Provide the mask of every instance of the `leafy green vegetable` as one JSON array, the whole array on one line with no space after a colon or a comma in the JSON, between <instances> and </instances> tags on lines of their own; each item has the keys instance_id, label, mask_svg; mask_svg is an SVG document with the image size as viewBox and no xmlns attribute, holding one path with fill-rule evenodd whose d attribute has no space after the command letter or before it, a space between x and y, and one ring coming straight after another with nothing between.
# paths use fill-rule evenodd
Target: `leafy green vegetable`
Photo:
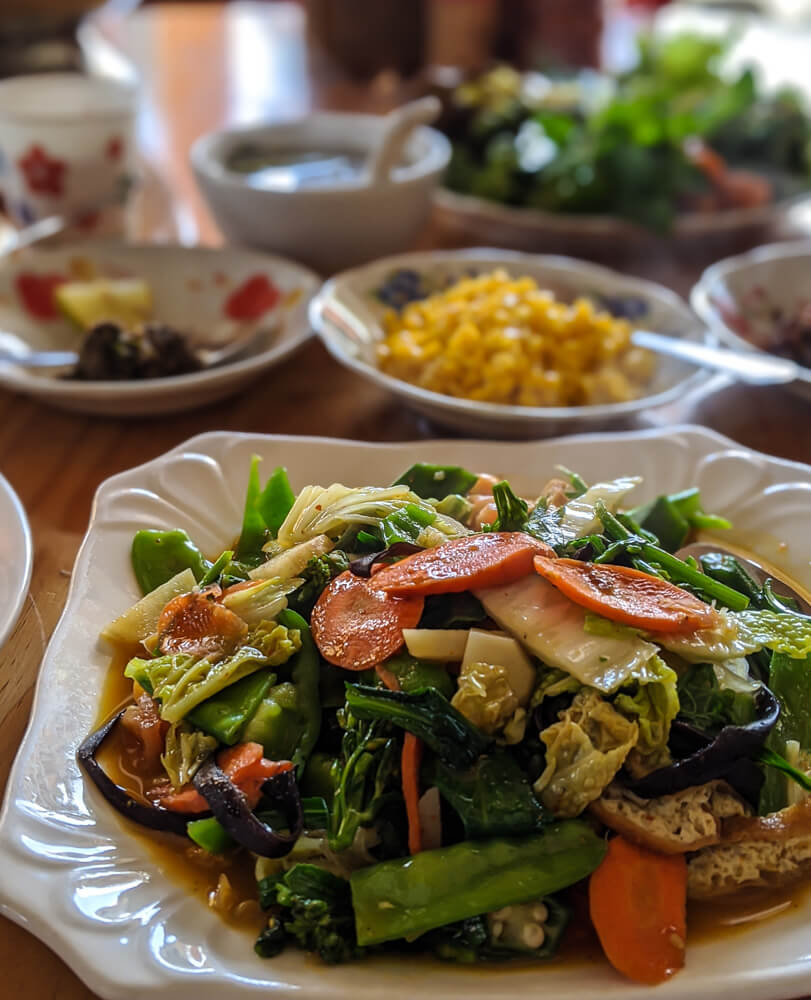
<instances>
[{"instance_id":1,"label":"leafy green vegetable","mask_svg":"<svg viewBox=\"0 0 811 1000\"><path fill-rule=\"evenodd\" d=\"M161 718L170 723L179 721L187 716L194 708L232 684L270 664L270 660L253 647L242 647L234 654L212 663L208 658L184 654L166 655L150 659L132 658L125 669L125 676L137 681L161 703L160 712Z\"/></svg>"},{"instance_id":2,"label":"leafy green vegetable","mask_svg":"<svg viewBox=\"0 0 811 1000\"><path fill-rule=\"evenodd\" d=\"M749 599L745 595L713 579L672 554L640 537L635 537L599 499L596 504L596 513L605 533L612 541L622 542L627 553L637 557L645 563L638 568L666 578L677 584L687 584L696 592L707 600L716 601L735 611L742 611L749 605Z\"/></svg>"},{"instance_id":3,"label":"leafy green vegetable","mask_svg":"<svg viewBox=\"0 0 811 1000\"><path fill-rule=\"evenodd\" d=\"M801 660L782 653L776 653L772 656L769 674L769 687L780 704L781 712L776 724L765 746L777 755L785 756L787 740L796 740L804 750L811 749L811 653ZM775 771L768 771L761 795L760 812L765 813L776 811L787 805L787 786L784 778Z\"/></svg>"},{"instance_id":4,"label":"leafy green vegetable","mask_svg":"<svg viewBox=\"0 0 811 1000\"><path fill-rule=\"evenodd\" d=\"M394 656L385 661L384 665L398 680L401 690L410 693L428 687L435 688L445 697L449 699L453 694L454 686L453 682L445 667L438 663L420 660L405 653L401 653Z\"/></svg>"},{"instance_id":5,"label":"leafy green vegetable","mask_svg":"<svg viewBox=\"0 0 811 1000\"><path fill-rule=\"evenodd\" d=\"M254 714L276 678L270 669L262 669L227 687L216 695L203 701L186 716L188 722L214 737L220 742L230 746L240 741L240 735L246 723Z\"/></svg>"},{"instance_id":6,"label":"leafy green vegetable","mask_svg":"<svg viewBox=\"0 0 811 1000\"><path fill-rule=\"evenodd\" d=\"M730 689L721 689L712 664L695 664L678 680L679 718L705 733L714 736L726 725L745 726L754 720L755 712L752 695Z\"/></svg>"},{"instance_id":7,"label":"leafy green vegetable","mask_svg":"<svg viewBox=\"0 0 811 1000\"><path fill-rule=\"evenodd\" d=\"M193 842L211 854L222 854L236 846L236 843L215 817L207 817L199 820L190 821L187 825L187 834Z\"/></svg>"},{"instance_id":8,"label":"leafy green vegetable","mask_svg":"<svg viewBox=\"0 0 811 1000\"><path fill-rule=\"evenodd\" d=\"M271 877L260 883L260 898L267 909L272 904L283 908L280 920L287 938L293 938L300 948L318 953L322 960L329 964L343 963L362 956L362 949L357 945L349 882L315 865L299 863L280 877Z\"/></svg>"},{"instance_id":9,"label":"leafy green vegetable","mask_svg":"<svg viewBox=\"0 0 811 1000\"><path fill-rule=\"evenodd\" d=\"M788 612L776 612L769 610L748 609L737 613L727 612L718 628L699 630L692 633L676 633L656 636L660 645L692 662L721 661L750 654L762 649L784 653L789 657L804 659L811 651L811 618Z\"/></svg>"},{"instance_id":10,"label":"leafy green vegetable","mask_svg":"<svg viewBox=\"0 0 811 1000\"><path fill-rule=\"evenodd\" d=\"M330 581L348 569L350 560L347 554L341 549L335 549L328 553L311 557L301 575L302 583L295 591L288 595L288 607L302 615L309 615L320 595Z\"/></svg>"},{"instance_id":11,"label":"leafy green vegetable","mask_svg":"<svg viewBox=\"0 0 811 1000\"><path fill-rule=\"evenodd\" d=\"M550 508L545 498L541 498L529 516L523 530L547 544L557 551L566 544L568 540L567 535L562 526L564 507Z\"/></svg>"},{"instance_id":12,"label":"leafy green vegetable","mask_svg":"<svg viewBox=\"0 0 811 1000\"><path fill-rule=\"evenodd\" d=\"M477 481L477 476L458 466L447 466L424 463L416 463L400 476L393 485L405 485L418 496L424 499L441 500L450 495L456 494L465 496Z\"/></svg>"},{"instance_id":13,"label":"leafy green vegetable","mask_svg":"<svg viewBox=\"0 0 811 1000\"><path fill-rule=\"evenodd\" d=\"M211 566L191 540L185 531L177 529L168 531L150 530L139 530L134 536L131 549L131 561L139 587L145 596L187 568L191 569L197 581L202 582Z\"/></svg>"},{"instance_id":14,"label":"leafy green vegetable","mask_svg":"<svg viewBox=\"0 0 811 1000\"><path fill-rule=\"evenodd\" d=\"M333 790L328 840L331 850L341 851L351 846L359 827L371 825L382 809L391 801L399 799L398 792L389 790L398 772L399 750L396 739L391 735L389 725L379 720L373 720L365 724L353 714L343 713L343 733L340 757L333 762L331 772Z\"/></svg>"},{"instance_id":15,"label":"leafy green vegetable","mask_svg":"<svg viewBox=\"0 0 811 1000\"><path fill-rule=\"evenodd\" d=\"M730 522L723 518L705 513L701 506L700 490L693 488L669 495L661 495L649 503L630 511L630 517L643 529L654 534L660 546L670 552L674 552L684 544L691 529L698 530L728 530L731 526Z\"/></svg>"},{"instance_id":16,"label":"leafy green vegetable","mask_svg":"<svg viewBox=\"0 0 811 1000\"><path fill-rule=\"evenodd\" d=\"M439 756L442 761L452 767L463 768L470 766L489 745L487 737L450 704L437 689L428 688L410 693L390 691L346 683L346 708L357 718L363 720L383 720L403 728L417 736Z\"/></svg>"},{"instance_id":17,"label":"leafy green vegetable","mask_svg":"<svg viewBox=\"0 0 811 1000\"><path fill-rule=\"evenodd\" d=\"M811 776L790 764L783 756L771 749L764 747L757 758L760 763L774 769L794 782L807 792L811 792Z\"/></svg>"},{"instance_id":18,"label":"leafy green vegetable","mask_svg":"<svg viewBox=\"0 0 811 1000\"><path fill-rule=\"evenodd\" d=\"M419 853L411 857L389 860L354 872L350 880L358 942L366 945L418 935L426 931L508 906L539 899L576 882L590 874L601 862L606 850L605 842L584 822L573 820L552 825L542 833L519 837L466 841L451 846Z\"/></svg>"},{"instance_id":19,"label":"leafy green vegetable","mask_svg":"<svg viewBox=\"0 0 811 1000\"><path fill-rule=\"evenodd\" d=\"M613 701L614 707L625 715L637 722L639 733L636 749L643 757L660 764L668 760L667 747L671 724L679 712L680 698L677 687L678 681L676 673L657 656L650 661L647 667L649 677L645 683L637 683L635 692L621 690Z\"/></svg>"},{"instance_id":20,"label":"leafy green vegetable","mask_svg":"<svg viewBox=\"0 0 811 1000\"><path fill-rule=\"evenodd\" d=\"M496 505L498 517L491 530L510 532L524 530L528 519L528 506L526 502L515 494L506 480L493 485L493 497Z\"/></svg>"},{"instance_id":21,"label":"leafy green vegetable","mask_svg":"<svg viewBox=\"0 0 811 1000\"><path fill-rule=\"evenodd\" d=\"M526 776L512 755L505 750L499 750L482 757L469 769L463 772L449 767L436 759L430 774L430 780L439 790L441 795L454 809L462 821L467 838L474 839L502 835L517 835L537 831L551 819L535 798Z\"/></svg>"},{"instance_id":22,"label":"leafy green vegetable","mask_svg":"<svg viewBox=\"0 0 811 1000\"><path fill-rule=\"evenodd\" d=\"M201 588L219 581L226 570L232 562L234 553L233 550L225 550L210 566L203 577L199 581Z\"/></svg>"}]
</instances>

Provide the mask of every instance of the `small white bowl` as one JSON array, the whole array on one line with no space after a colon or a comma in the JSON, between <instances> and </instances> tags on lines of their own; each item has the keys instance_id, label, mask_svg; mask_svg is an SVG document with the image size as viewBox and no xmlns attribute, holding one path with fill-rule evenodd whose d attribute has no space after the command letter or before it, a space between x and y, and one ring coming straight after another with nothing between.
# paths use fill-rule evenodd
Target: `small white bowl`
<instances>
[{"instance_id":1,"label":"small white bowl","mask_svg":"<svg viewBox=\"0 0 811 1000\"><path fill-rule=\"evenodd\" d=\"M601 266L562 256L524 254L505 250L478 248L455 251L420 252L389 258L340 274L326 283L310 304L310 322L336 360L403 399L414 409L441 424L466 433L495 437L538 437L629 425L645 410L675 401L704 383L709 377L692 366L661 356L647 395L629 402L572 407L535 407L479 402L429 391L380 371L376 359L376 346L384 336L381 321L386 306L377 294L397 272L413 271L428 278L432 288L468 275L502 268L515 277L527 276L564 298L585 295L616 313L622 312L643 328L701 342L710 341L685 302L672 291L656 283L624 275Z\"/></svg>"},{"instance_id":2,"label":"small white bowl","mask_svg":"<svg viewBox=\"0 0 811 1000\"><path fill-rule=\"evenodd\" d=\"M88 381L68 380L0 361L0 386L65 410L121 417L151 417L211 404L231 395L296 350L310 335L306 305L320 284L315 274L288 260L246 250L165 245L127 245L113 242L91 241L47 249L32 249L0 259L0 329L18 335L34 349L76 350L83 337L58 313L51 296L55 280L134 277L145 279L153 292L153 319L214 345L257 332L257 344L242 358L220 366L171 377L123 381ZM257 300L256 282L266 299ZM266 386L274 384L268 375Z\"/></svg>"},{"instance_id":3,"label":"small white bowl","mask_svg":"<svg viewBox=\"0 0 811 1000\"><path fill-rule=\"evenodd\" d=\"M767 342L774 325L774 309L790 310L811 299L811 241L793 241L762 246L750 252L721 260L706 269L691 292L690 301L694 310L705 323L725 344L737 349L762 351L756 344ZM811 399L811 368L800 366L801 377L787 387L801 396Z\"/></svg>"},{"instance_id":4,"label":"small white bowl","mask_svg":"<svg viewBox=\"0 0 811 1000\"><path fill-rule=\"evenodd\" d=\"M261 148L351 152L364 155L375 146L384 124L382 116L323 112L294 121L272 125L230 129L204 135L193 144L189 157L198 183L223 234L230 241L289 255L324 273L351 266L410 247L428 218L433 191L450 157L450 144L443 134L424 126L417 128L405 146L405 164L392 170L389 180L374 185L362 178L332 185L305 186L291 190L274 190L252 186L246 177L224 166L234 149L249 143Z\"/></svg>"}]
</instances>

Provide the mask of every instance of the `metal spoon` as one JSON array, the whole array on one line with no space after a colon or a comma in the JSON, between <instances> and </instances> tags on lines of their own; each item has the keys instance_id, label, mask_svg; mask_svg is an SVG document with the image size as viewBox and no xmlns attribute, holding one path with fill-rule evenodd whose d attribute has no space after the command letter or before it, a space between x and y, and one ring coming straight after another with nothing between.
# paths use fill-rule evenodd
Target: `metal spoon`
<instances>
[{"instance_id":1,"label":"metal spoon","mask_svg":"<svg viewBox=\"0 0 811 1000\"><path fill-rule=\"evenodd\" d=\"M764 385L789 383L804 377L799 366L789 359L754 351L750 352L721 348L642 330L634 330L630 336L634 345L686 361L697 366L710 368L730 374L747 383Z\"/></svg>"},{"instance_id":2,"label":"metal spoon","mask_svg":"<svg viewBox=\"0 0 811 1000\"><path fill-rule=\"evenodd\" d=\"M0 330L0 363L7 362L26 368L37 369L71 369L79 362L79 353L71 351L62 351L32 350L28 344L15 334ZM278 332L277 327L270 330L266 327L261 329L251 328L249 332L230 341L221 347L215 348L191 345L204 368L216 367L234 360L270 334Z\"/></svg>"},{"instance_id":3,"label":"metal spoon","mask_svg":"<svg viewBox=\"0 0 811 1000\"><path fill-rule=\"evenodd\" d=\"M704 555L715 554L732 556L745 569L758 585L762 586L768 578L772 581L772 589L776 595L791 598L797 602L799 610L804 614L811 615L811 603L801 594L783 580L761 566L757 562L729 551L717 544L711 543L696 542L683 547L675 553L678 558L684 559L688 556L692 556L697 559Z\"/></svg>"}]
</instances>

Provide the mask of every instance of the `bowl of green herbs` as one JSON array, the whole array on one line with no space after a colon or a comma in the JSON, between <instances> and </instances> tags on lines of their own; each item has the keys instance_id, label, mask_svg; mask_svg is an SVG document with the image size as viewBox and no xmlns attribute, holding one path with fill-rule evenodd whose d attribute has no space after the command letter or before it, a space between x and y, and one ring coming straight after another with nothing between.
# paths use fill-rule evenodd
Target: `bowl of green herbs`
<instances>
[{"instance_id":1,"label":"bowl of green herbs","mask_svg":"<svg viewBox=\"0 0 811 1000\"><path fill-rule=\"evenodd\" d=\"M519 72L501 65L449 92L442 127L452 142L453 153L442 190L436 195L440 217L446 226L481 232L510 246L536 246L545 236L560 240L632 244L659 239L694 240L714 236L739 236L747 230L764 230L811 188L811 118L800 96L788 90L765 94L751 69L725 70L725 43L689 33L663 39L641 38L636 68L616 78L586 70L563 78Z\"/></svg>"}]
</instances>

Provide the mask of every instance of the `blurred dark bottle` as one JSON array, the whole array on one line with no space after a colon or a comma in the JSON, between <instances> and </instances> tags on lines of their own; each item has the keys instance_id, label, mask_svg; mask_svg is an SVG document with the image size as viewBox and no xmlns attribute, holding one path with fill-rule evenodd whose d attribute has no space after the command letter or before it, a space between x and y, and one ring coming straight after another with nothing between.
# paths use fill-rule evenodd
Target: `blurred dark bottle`
<instances>
[{"instance_id":1,"label":"blurred dark bottle","mask_svg":"<svg viewBox=\"0 0 811 1000\"><path fill-rule=\"evenodd\" d=\"M412 76L424 66L427 32L427 0L307 0L309 32L320 47L343 72L355 79L371 79L384 70L392 70L404 77Z\"/></svg>"},{"instance_id":2,"label":"blurred dark bottle","mask_svg":"<svg viewBox=\"0 0 811 1000\"><path fill-rule=\"evenodd\" d=\"M499 30L494 46L494 56L521 68L551 68L569 66L599 66L604 19L603 0L499 0Z\"/></svg>"}]
</instances>

